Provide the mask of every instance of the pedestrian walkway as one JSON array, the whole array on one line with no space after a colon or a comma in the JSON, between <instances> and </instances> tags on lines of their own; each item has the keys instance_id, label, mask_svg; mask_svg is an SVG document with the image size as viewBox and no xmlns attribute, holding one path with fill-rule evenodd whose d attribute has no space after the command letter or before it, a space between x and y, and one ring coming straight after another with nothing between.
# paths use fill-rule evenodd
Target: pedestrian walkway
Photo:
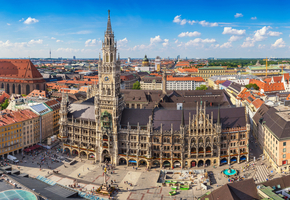
<instances>
[{"instance_id":1,"label":"pedestrian walkway","mask_svg":"<svg viewBox=\"0 0 290 200\"><path fill-rule=\"evenodd\" d=\"M255 183L259 183L264 182L267 180L268 176L268 171L265 165L260 165L256 166L256 172L254 178L256 180Z\"/></svg>"}]
</instances>

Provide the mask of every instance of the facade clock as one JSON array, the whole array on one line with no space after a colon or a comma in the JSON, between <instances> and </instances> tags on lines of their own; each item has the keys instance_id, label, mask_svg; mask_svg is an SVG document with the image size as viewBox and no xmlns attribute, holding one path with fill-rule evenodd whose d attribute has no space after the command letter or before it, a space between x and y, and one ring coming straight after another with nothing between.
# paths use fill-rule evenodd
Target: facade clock
<instances>
[{"instance_id":1,"label":"facade clock","mask_svg":"<svg viewBox=\"0 0 290 200\"><path fill-rule=\"evenodd\" d=\"M109 81L109 77L107 75L105 78L104 76L104 81Z\"/></svg>"}]
</instances>

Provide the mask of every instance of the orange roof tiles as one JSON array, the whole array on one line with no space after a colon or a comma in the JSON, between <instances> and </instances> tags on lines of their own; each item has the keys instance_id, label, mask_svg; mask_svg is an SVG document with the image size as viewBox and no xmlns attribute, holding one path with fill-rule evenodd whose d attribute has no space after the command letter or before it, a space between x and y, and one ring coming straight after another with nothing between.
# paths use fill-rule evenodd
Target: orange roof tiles
<instances>
[{"instance_id":1,"label":"orange roof tiles","mask_svg":"<svg viewBox=\"0 0 290 200\"><path fill-rule=\"evenodd\" d=\"M201 82L205 82L205 80L201 77L181 77L167 76L167 81L192 81Z\"/></svg>"},{"instance_id":2,"label":"orange roof tiles","mask_svg":"<svg viewBox=\"0 0 290 200\"><path fill-rule=\"evenodd\" d=\"M38 115L30 110L28 109L24 110L18 111L5 110L2 110L0 116L0 127L12 124L19 122L28 120L33 118L38 117Z\"/></svg>"},{"instance_id":3,"label":"orange roof tiles","mask_svg":"<svg viewBox=\"0 0 290 200\"><path fill-rule=\"evenodd\" d=\"M27 97L34 97L36 96L39 97L37 96L46 97L46 91L44 90L33 90L32 92L27 95Z\"/></svg>"},{"instance_id":4,"label":"orange roof tiles","mask_svg":"<svg viewBox=\"0 0 290 200\"><path fill-rule=\"evenodd\" d=\"M10 95L8 94L4 91L0 97L0 103L2 104L5 100L10 98Z\"/></svg>"},{"instance_id":5,"label":"orange roof tiles","mask_svg":"<svg viewBox=\"0 0 290 200\"><path fill-rule=\"evenodd\" d=\"M216 80L215 83L216 84L218 85L223 83L227 80Z\"/></svg>"},{"instance_id":6,"label":"orange roof tiles","mask_svg":"<svg viewBox=\"0 0 290 200\"><path fill-rule=\"evenodd\" d=\"M185 73L188 72L186 73L193 72L198 72L198 69L193 67L194 68L180 68L177 70L183 73Z\"/></svg>"},{"instance_id":7,"label":"orange roof tiles","mask_svg":"<svg viewBox=\"0 0 290 200\"><path fill-rule=\"evenodd\" d=\"M38 82L45 82L45 81L42 76L30 60L26 59L0 59L0 77L6 81L13 82L13 78L23 79L27 79L21 81L27 82L27 80L34 81L33 79L39 79L35 81Z\"/></svg>"},{"instance_id":8,"label":"orange roof tiles","mask_svg":"<svg viewBox=\"0 0 290 200\"><path fill-rule=\"evenodd\" d=\"M284 84L282 83L265 83L261 81L255 79L251 79L250 82L250 83L254 84L258 84L256 85L261 89L259 90L263 89L265 93L266 92L277 91L285 90L284 88Z\"/></svg>"},{"instance_id":9,"label":"orange roof tiles","mask_svg":"<svg viewBox=\"0 0 290 200\"><path fill-rule=\"evenodd\" d=\"M264 101L260 99L255 99L252 103L255 107L257 110L261 105L262 107L262 103L263 105Z\"/></svg>"}]
</instances>

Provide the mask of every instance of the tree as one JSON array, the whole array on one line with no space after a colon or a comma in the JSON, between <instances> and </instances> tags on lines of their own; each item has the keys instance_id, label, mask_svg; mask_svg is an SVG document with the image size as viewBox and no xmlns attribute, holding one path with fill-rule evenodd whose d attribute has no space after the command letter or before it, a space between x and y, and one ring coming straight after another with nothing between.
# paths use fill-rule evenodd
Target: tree
<instances>
[{"instance_id":1,"label":"tree","mask_svg":"<svg viewBox=\"0 0 290 200\"><path fill-rule=\"evenodd\" d=\"M205 86L207 85L201 85L198 87L196 87L196 90L206 90L209 89Z\"/></svg>"},{"instance_id":2,"label":"tree","mask_svg":"<svg viewBox=\"0 0 290 200\"><path fill-rule=\"evenodd\" d=\"M247 85L244 86L248 89L251 89L252 87L256 90L259 90L259 86L257 84L253 84L251 83Z\"/></svg>"},{"instance_id":3,"label":"tree","mask_svg":"<svg viewBox=\"0 0 290 200\"><path fill-rule=\"evenodd\" d=\"M140 90L140 83L141 82L137 81L133 84L133 88L132 89Z\"/></svg>"},{"instance_id":4,"label":"tree","mask_svg":"<svg viewBox=\"0 0 290 200\"><path fill-rule=\"evenodd\" d=\"M1 104L1 108L4 109L6 109L8 107L9 103L8 99L7 98L4 102L4 103Z\"/></svg>"}]
</instances>

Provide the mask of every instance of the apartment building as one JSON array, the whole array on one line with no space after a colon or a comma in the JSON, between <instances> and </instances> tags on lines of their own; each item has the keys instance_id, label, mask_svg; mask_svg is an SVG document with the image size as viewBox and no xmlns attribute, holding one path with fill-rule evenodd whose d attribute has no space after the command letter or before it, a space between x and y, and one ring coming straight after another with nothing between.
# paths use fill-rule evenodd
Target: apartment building
<instances>
[{"instance_id":1,"label":"apartment building","mask_svg":"<svg viewBox=\"0 0 290 200\"><path fill-rule=\"evenodd\" d=\"M201 85L206 85L206 84L205 80L201 77L181 77L167 76L166 83L166 89L169 90L194 90Z\"/></svg>"}]
</instances>

